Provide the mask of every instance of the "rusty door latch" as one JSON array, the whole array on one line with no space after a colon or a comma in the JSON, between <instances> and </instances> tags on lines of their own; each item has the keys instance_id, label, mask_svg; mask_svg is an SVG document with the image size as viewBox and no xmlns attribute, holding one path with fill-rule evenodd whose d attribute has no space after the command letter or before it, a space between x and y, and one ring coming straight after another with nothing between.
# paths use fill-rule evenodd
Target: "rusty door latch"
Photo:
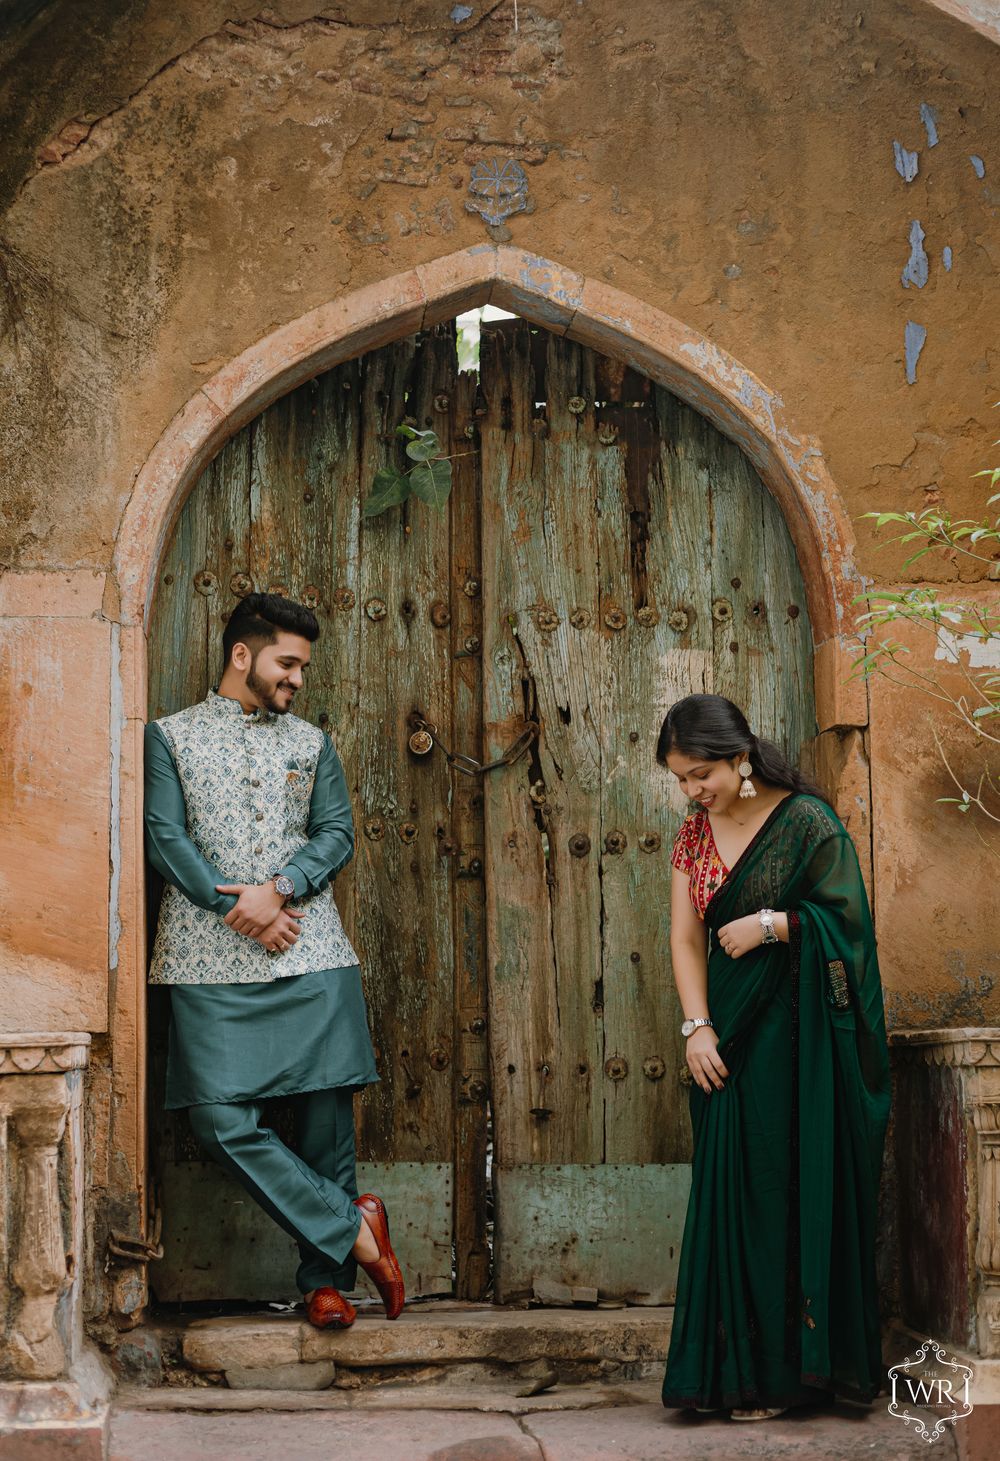
<instances>
[{"instance_id":1,"label":"rusty door latch","mask_svg":"<svg viewBox=\"0 0 1000 1461\"><path fill-rule=\"evenodd\" d=\"M108 1235L105 1268L114 1260L128 1264L144 1265L163 1258L164 1250L161 1240L162 1228L162 1211L157 1204L150 1209L149 1238L131 1236L111 1229Z\"/></svg>"},{"instance_id":2,"label":"rusty door latch","mask_svg":"<svg viewBox=\"0 0 1000 1461\"><path fill-rule=\"evenodd\" d=\"M417 712L412 712L407 720L412 732L409 741L410 748L416 755L426 755L437 745L442 750L450 766L466 775L474 776L513 764L523 756L540 731L536 723L528 722L512 744L495 760L489 763L482 763L471 757L451 751L439 737L436 726L428 722Z\"/></svg>"}]
</instances>

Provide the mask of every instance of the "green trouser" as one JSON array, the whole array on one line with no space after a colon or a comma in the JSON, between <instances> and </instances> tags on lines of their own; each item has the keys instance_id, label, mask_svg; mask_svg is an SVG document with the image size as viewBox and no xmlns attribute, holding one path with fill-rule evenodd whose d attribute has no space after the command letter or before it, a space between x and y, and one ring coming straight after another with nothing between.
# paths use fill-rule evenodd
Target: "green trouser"
<instances>
[{"instance_id":1,"label":"green trouser","mask_svg":"<svg viewBox=\"0 0 1000 1461\"><path fill-rule=\"evenodd\" d=\"M201 1104L187 1108L192 1129L204 1152L232 1174L262 1207L297 1242L301 1261L295 1278L300 1293L327 1286L348 1291L354 1289L357 1265L351 1254L362 1220L352 1198L358 1196L352 1088L336 1087L297 1094L288 1098L294 1105L295 1139L300 1155L290 1150L269 1127L260 1125L261 1101Z\"/></svg>"}]
</instances>

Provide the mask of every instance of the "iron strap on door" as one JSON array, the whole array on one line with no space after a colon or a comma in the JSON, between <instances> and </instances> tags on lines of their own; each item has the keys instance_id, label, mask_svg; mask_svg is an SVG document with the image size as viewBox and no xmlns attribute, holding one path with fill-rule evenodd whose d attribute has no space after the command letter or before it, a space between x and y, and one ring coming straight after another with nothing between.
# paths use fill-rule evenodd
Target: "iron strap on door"
<instances>
[{"instance_id":1,"label":"iron strap on door","mask_svg":"<svg viewBox=\"0 0 1000 1461\"><path fill-rule=\"evenodd\" d=\"M473 776L513 764L523 756L539 733L539 727L536 723L528 722L512 744L503 753L499 758L489 763L482 763L464 754L451 752L438 735L436 726L428 722L416 712L412 712L407 721L413 731L409 740L410 749L417 755L427 755L436 744L444 753L449 765L466 775Z\"/></svg>"}]
</instances>

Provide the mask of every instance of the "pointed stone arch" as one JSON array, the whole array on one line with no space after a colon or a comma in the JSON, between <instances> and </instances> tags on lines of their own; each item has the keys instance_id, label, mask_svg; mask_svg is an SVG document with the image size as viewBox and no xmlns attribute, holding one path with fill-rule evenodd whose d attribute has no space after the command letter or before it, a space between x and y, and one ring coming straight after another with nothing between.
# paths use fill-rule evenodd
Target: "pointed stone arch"
<instances>
[{"instance_id":1,"label":"pointed stone arch","mask_svg":"<svg viewBox=\"0 0 1000 1461\"><path fill-rule=\"evenodd\" d=\"M578 275L548 260L512 248L483 245L435 260L317 308L252 345L203 384L170 423L140 471L124 515L114 560L124 624L147 625L159 560L188 492L223 443L274 400L336 363L480 305L492 303L627 362L690 404L743 449L783 511L805 579L817 660L816 700L820 727L865 722L865 694L845 692L843 640L853 621L851 601L861 588L849 519L816 442L796 430L786 416L781 398L719 346L662 311L604 283Z\"/></svg>"}]
</instances>

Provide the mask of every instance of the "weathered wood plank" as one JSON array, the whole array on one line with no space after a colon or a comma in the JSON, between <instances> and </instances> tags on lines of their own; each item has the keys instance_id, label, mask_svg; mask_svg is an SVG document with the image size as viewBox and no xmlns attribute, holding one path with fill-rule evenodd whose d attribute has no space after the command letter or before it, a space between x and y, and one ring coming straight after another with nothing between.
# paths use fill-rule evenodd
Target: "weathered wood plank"
<instances>
[{"instance_id":1,"label":"weathered wood plank","mask_svg":"<svg viewBox=\"0 0 1000 1461\"><path fill-rule=\"evenodd\" d=\"M603 1154L603 1064L599 870L600 800L600 676L595 674L598 598L594 483L581 420L569 407L576 396L593 396L592 381L582 379L590 360L579 348L552 336L546 340L546 378L537 379L531 360L532 333L523 321L483 330L482 363L489 413L483 424L485 705L487 755L496 757L513 741L526 718L536 718L541 734L530 756L485 781L486 825L491 871L487 886L494 1114L498 1169L525 1162L600 1161ZM546 401L547 425L533 428L533 402Z\"/></svg>"},{"instance_id":2,"label":"weathered wood plank","mask_svg":"<svg viewBox=\"0 0 1000 1461\"><path fill-rule=\"evenodd\" d=\"M360 508L359 458L360 361L340 365L277 402L252 424L252 468L253 552L247 568L255 592L275 587L313 608L321 629L294 711L331 733L352 791L357 783L357 712L359 697L358 663L360 620L357 585ZM351 866L337 880L335 894L349 935L354 921L354 878Z\"/></svg>"},{"instance_id":3,"label":"weathered wood plank","mask_svg":"<svg viewBox=\"0 0 1000 1461\"><path fill-rule=\"evenodd\" d=\"M251 554L250 491L251 467L251 441L249 433L244 431L229 441L212 466L215 470L205 499L206 539L206 567L213 576L213 583L206 599L209 614L206 682L201 693L206 693L209 686L217 686L223 673L222 631L240 596L233 583L241 589Z\"/></svg>"},{"instance_id":4,"label":"weathered wood plank","mask_svg":"<svg viewBox=\"0 0 1000 1461\"><path fill-rule=\"evenodd\" d=\"M488 1293L491 1259L488 1238L486 1188L489 1083L485 945L485 852L483 834L483 778L453 773L451 834L438 845L451 870L454 902L456 1055L455 1060L455 1147L454 1206L457 1298L481 1299ZM454 457L450 510L451 542L450 618L452 669L452 696L449 746L479 759L483 755L481 461L475 431L476 376L466 372L440 393L447 398L448 437Z\"/></svg>"},{"instance_id":5,"label":"weathered wood plank","mask_svg":"<svg viewBox=\"0 0 1000 1461\"><path fill-rule=\"evenodd\" d=\"M362 523L359 585L363 611L359 673L361 692L358 715L360 856L356 860L356 920L383 1080L362 1109L362 1153L367 1160L441 1161L453 1158L454 954L450 866L437 849L450 824L451 774L441 755L415 756L408 750L410 712L418 711L441 728L450 721L451 671L449 634L432 623L430 606L448 591L450 556L447 520L413 500ZM406 415L421 423L433 418L434 388L455 369L452 331L443 326L414 345L406 341L368 358L364 378L361 483L366 492L378 468L396 455L395 427ZM441 1215L451 1234L451 1213Z\"/></svg>"},{"instance_id":6,"label":"weathered wood plank","mask_svg":"<svg viewBox=\"0 0 1000 1461\"><path fill-rule=\"evenodd\" d=\"M805 587L799 563L791 544L787 526L777 503L754 472L762 503L763 586L761 596L769 630L770 650L774 662L782 666L780 683L774 678L774 693L769 722L771 736L794 763L798 762L804 744L817 734L814 691L812 631L806 607Z\"/></svg>"},{"instance_id":7,"label":"weathered wood plank","mask_svg":"<svg viewBox=\"0 0 1000 1461\"><path fill-rule=\"evenodd\" d=\"M209 594L199 591L202 573L211 567L207 560L213 509L218 500L220 480L224 482L230 463L239 450L231 441L210 465L179 516L160 571L158 587L151 611L148 657L149 675L149 714L151 719L169 714L203 697L207 690L210 623Z\"/></svg>"},{"instance_id":8,"label":"weathered wood plank","mask_svg":"<svg viewBox=\"0 0 1000 1461\"><path fill-rule=\"evenodd\" d=\"M811 663L811 641L802 582L786 526L775 503L740 449L703 423L702 434L705 462L710 478L715 689L741 706L754 732L776 742L796 762L804 739L815 733ZM797 615L788 615L790 604L801 610Z\"/></svg>"},{"instance_id":9,"label":"weathered wood plank","mask_svg":"<svg viewBox=\"0 0 1000 1461\"><path fill-rule=\"evenodd\" d=\"M656 396L649 384L611 370L611 362L599 362L603 400L593 444L599 481L600 569L604 607L622 611L602 637L603 717L602 831L603 951L605 1002L605 1161L671 1163L690 1159L690 1126L685 1102L678 1099L678 1080L685 1053L678 1029L682 1017L669 971L669 950L664 941L670 901L670 847L681 813L671 804L669 775L654 761L657 737L667 705L696 687L704 655L675 647L680 637L690 645L704 622L704 541L692 536L704 514L700 484L676 468L684 436L671 421L670 445L662 443ZM670 622L678 600L687 604L688 627L680 633ZM693 615L692 596L700 600Z\"/></svg>"}]
</instances>

